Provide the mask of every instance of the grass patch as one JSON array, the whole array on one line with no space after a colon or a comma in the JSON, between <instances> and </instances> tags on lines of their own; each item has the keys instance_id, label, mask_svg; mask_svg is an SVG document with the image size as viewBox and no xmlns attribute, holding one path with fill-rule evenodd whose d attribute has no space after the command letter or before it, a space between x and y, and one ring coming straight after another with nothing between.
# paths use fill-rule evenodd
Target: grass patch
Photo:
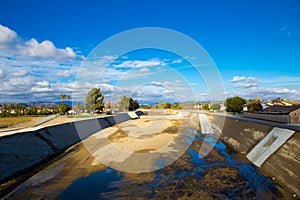
<instances>
[{"instance_id":1,"label":"grass patch","mask_svg":"<svg viewBox=\"0 0 300 200\"><path fill-rule=\"evenodd\" d=\"M38 118L40 117L26 116L20 116L16 117L0 117L0 128L6 128L10 126L25 122L27 122Z\"/></svg>"}]
</instances>

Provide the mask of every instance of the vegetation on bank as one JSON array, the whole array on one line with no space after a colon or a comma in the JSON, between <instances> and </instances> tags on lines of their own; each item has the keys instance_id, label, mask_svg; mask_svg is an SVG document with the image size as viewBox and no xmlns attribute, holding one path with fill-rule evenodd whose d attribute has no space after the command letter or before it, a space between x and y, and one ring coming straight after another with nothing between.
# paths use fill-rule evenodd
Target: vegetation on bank
<instances>
[{"instance_id":1,"label":"vegetation on bank","mask_svg":"<svg viewBox=\"0 0 300 200\"><path fill-rule=\"evenodd\" d=\"M241 113L245 108L247 112L257 112L263 109L260 98L246 100L238 96L227 98L224 103L199 102L181 103L159 102L153 105L140 105L136 99L123 95L118 102L114 102L107 100L104 104L104 96L102 93L100 88L93 88L87 93L84 104L79 103L73 107L69 105L71 102L63 102L66 100L70 100L72 99L70 95L63 94L58 97L61 101L59 105L55 104L48 106L33 106L35 105L28 106L21 104L2 104L0 108L0 117L29 116L58 114L63 115L67 114L74 115L80 115L81 113L85 113L85 115L98 113L111 114L115 112L133 111L139 108L146 109L169 109L178 110L182 109L191 110L201 110L217 112L221 112L225 111L235 113ZM270 101L274 104L289 104L281 98L277 98Z\"/></svg>"},{"instance_id":2,"label":"vegetation on bank","mask_svg":"<svg viewBox=\"0 0 300 200\"><path fill-rule=\"evenodd\" d=\"M225 103L226 109L226 111L231 112L236 112L238 113L242 111L243 109L243 105L247 104L246 103L246 100L240 97L236 96L237 97L228 98L226 99Z\"/></svg>"},{"instance_id":3,"label":"vegetation on bank","mask_svg":"<svg viewBox=\"0 0 300 200\"><path fill-rule=\"evenodd\" d=\"M70 95L63 94L59 97L61 101L59 105L55 104L48 106L41 104L37 106L32 105L28 106L25 104L2 104L0 107L0 117L9 117L24 116L45 115L58 114L62 115L67 114L76 115L81 113L85 113L89 114L106 112L107 113L111 113L111 109L117 110L117 112L122 111L131 111L135 110L139 108L139 104L137 100L135 100L131 97L124 96L124 95L120 97L120 101L116 103L112 107L112 103L108 101L106 105L104 105L104 96L101 92L100 88L92 88L87 94L85 100L85 104L83 105L79 103L73 107L67 104L71 102L63 102L67 99L69 101L72 99Z\"/></svg>"}]
</instances>

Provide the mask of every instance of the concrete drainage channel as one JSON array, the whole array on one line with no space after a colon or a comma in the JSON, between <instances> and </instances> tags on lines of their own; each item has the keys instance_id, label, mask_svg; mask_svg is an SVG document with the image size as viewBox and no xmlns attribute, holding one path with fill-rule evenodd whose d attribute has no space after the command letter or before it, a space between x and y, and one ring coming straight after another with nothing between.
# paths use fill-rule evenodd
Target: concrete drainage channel
<instances>
[{"instance_id":1,"label":"concrete drainage channel","mask_svg":"<svg viewBox=\"0 0 300 200\"><path fill-rule=\"evenodd\" d=\"M13 134L0 137L0 158L1 162L0 169L0 185L20 175L29 170L32 170L62 153L69 147L105 128L133 119L138 118L143 112L137 111L138 112L123 113L113 116L108 116L78 121L77 120L75 128L75 122L51 126L24 132L19 131ZM76 127L84 127L85 135L80 137L78 136ZM99 126L90 126L95 123L99 123ZM46 119L48 121L53 116Z\"/></svg>"},{"instance_id":2,"label":"concrete drainage channel","mask_svg":"<svg viewBox=\"0 0 300 200\"><path fill-rule=\"evenodd\" d=\"M298 199L300 195L300 191L299 187L300 183L300 176L299 172L300 166L300 134L299 127L291 126L285 124L273 123L271 126L269 122L259 121L251 122L246 119L240 118L234 118L217 115L209 114L208 117L214 130L220 135L220 139L230 148L244 156L259 169L259 171L271 179L285 188L285 191L291 199ZM220 127L220 121L225 119L224 127Z\"/></svg>"},{"instance_id":3,"label":"concrete drainage channel","mask_svg":"<svg viewBox=\"0 0 300 200\"><path fill-rule=\"evenodd\" d=\"M195 130L189 130L191 135L196 135L195 141L188 140L192 145L183 158L173 167L168 167L153 174L156 178L138 193L144 193L149 189L149 195L153 195L159 198L159 193L151 193L159 186L166 191L171 188L166 186L165 181L169 182L170 180L174 182L178 191L193 191L184 187L185 186L199 188L203 187L203 191L215 191L211 193L215 195L216 184L226 183L223 187L227 190L221 194L226 196L237 197L241 195L233 189L238 182L242 180L241 186L250 182L254 187L237 187L239 192L247 192L245 198L255 195L255 191L260 189L264 186L273 187L273 184L280 185L280 191L285 190L290 191L285 193L291 199L297 199L299 196L299 175L298 171L300 165L298 155L300 144L299 132L289 131L276 128L272 126L253 123L247 121L226 118L224 127L219 127L218 121L218 117L212 117L208 115L199 115L202 133L199 133ZM48 160L63 152L70 146L76 143L80 140L76 133L76 129L73 123L69 123L41 129L30 132L20 133L10 136L1 138L0 143L1 159L7 157L5 161L5 167L1 166L1 180L5 181L2 177L7 176L7 180L13 176L7 173L16 174L24 172L22 168L31 169L44 163ZM84 138L88 137L99 130L91 125L95 123L100 123L103 128L133 119L138 118L141 113L120 114L114 121L112 116L96 119L84 120L81 127L87 132ZM118 177L121 179L114 183L122 189L120 195L127 191L135 195L137 194L136 188L140 188L140 182L136 182L136 187L132 187L134 183L126 184L128 180L123 180L123 177ZM90 184L85 181L94 180L94 176L98 176L100 183L106 176L106 171L115 174L119 174L110 168L105 171L100 171L90 175L86 180L78 179L74 186L75 188L81 184ZM201 149L201 141L208 143L213 149L213 154L204 159L200 158L198 152L204 152L208 149ZM70 190L72 194L77 191L72 185L59 197L64 197L64 195L69 195ZM212 132L216 132L217 129L222 142L213 137ZM114 197L115 191L106 191L107 197ZM236 159L230 155L231 150L233 154L237 153ZM166 175L174 173L171 179ZM215 178L216 174L220 174L219 180ZM5 138L15 137L5 142ZM188 173L187 169L196 169ZM212 181L211 185L207 186L208 182ZM62 165L66 162L62 159ZM170 194L175 193L171 189ZM23 164L29 163L27 167ZM180 172L181 166L184 170ZM244 176L244 180L239 178ZM90 193L86 191L86 196ZM246 160L247 156L250 161ZM15 154L11 153L15 150ZM10 153L12 155L4 155ZM21 168L17 168L19 164ZM230 185L225 181L229 181ZM254 165L250 164L251 161Z\"/></svg>"}]
</instances>

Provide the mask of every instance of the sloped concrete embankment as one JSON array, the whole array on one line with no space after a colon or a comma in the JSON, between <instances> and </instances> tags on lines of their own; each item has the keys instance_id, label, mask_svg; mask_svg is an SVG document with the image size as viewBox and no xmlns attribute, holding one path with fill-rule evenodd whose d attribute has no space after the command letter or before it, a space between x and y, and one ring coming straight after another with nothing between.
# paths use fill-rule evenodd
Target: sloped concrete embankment
<instances>
[{"instance_id":1,"label":"sloped concrete embankment","mask_svg":"<svg viewBox=\"0 0 300 200\"><path fill-rule=\"evenodd\" d=\"M263 174L273 179L281 185L284 189L288 189L289 196L290 194L291 199L298 198L300 197L300 172L299 174L300 166L300 134L299 130L294 130L296 131L291 138L287 140L285 144L284 144L265 161L259 169ZM215 129L222 130L220 137L227 145L236 151L246 156L275 126L265 124L246 121L242 119L237 119L225 117L224 127L221 127L225 116L215 115L208 115L209 119ZM293 129L293 125L289 128ZM280 124L277 125L280 127Z\"/></svg>"},{"instance_id":2,"label":"sloped concrete embankment","mask_svg":"<svg viewBox=\"0 0 300 200\"><path fill-rule=\"evenodd\" d=\"M112 126L116 124L136 118L142 113L136 112L134 113L123 113L118 115L84 120L63 124L43 128L33 131L18 133L6 136L0 138L0 158L1 162L0 167L0 183L4 183L14 177L16 177L24 172L34 168L44 163L65 151L69 147L105 128ZM78 136L78 132L80 132L80 137Z\"/></svg>"}]
</instances>

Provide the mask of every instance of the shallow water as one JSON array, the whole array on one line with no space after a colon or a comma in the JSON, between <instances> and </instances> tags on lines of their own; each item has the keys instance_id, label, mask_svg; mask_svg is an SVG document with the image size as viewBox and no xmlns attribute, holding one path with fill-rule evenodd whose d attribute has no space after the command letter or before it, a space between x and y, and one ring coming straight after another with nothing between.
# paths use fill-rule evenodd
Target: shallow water
<instances>
[{"instance_id":1,"label":"shallow water","mask_svg":"<svg viewBox=\"0 0 300 200\"><path fill-rule=\"evenodd\" d=\"M117 171L109 168L110 169L108 169L104 171L100 171L92 174L87 177L79 179L75 182L58 196L57 195L57 199L101 199L101 195L98 194L100 193L107 192L112 190L115 188L109 187L108 183L121 180L121 179L125 177L121 174L117 173Z\"/></svg>"},{"instance_id":2,"label":"shallow water","mask_svg":"<svg viewBox=\"0 0 300 200\"><path fill-rule=\"evenodd\" d=\"M152 198L156 199L167 198L175 199L181 197L200 199L214 198L221 199L279 199L281 196L274 183L260 173L254 166L247 162L237 160L234 155L227 149L225 144L218 140L215 135L209 134L201 134L196 131L191 129L186 129L191 133L185 136L185 141L191 145L184 155L170 165L162 169L155 172L139 174L134 174L122 173L110 168L109 169L93 173L86 177L78 179L66 189L57 196L58 199L111 199L123 197L128 198ZM202 144L210 145L214 147L209 154L204 157L199 156L198 151ZM163 157L157 161L157 166L163 166L165 162Z\"/></svg>"}]
</instances>

